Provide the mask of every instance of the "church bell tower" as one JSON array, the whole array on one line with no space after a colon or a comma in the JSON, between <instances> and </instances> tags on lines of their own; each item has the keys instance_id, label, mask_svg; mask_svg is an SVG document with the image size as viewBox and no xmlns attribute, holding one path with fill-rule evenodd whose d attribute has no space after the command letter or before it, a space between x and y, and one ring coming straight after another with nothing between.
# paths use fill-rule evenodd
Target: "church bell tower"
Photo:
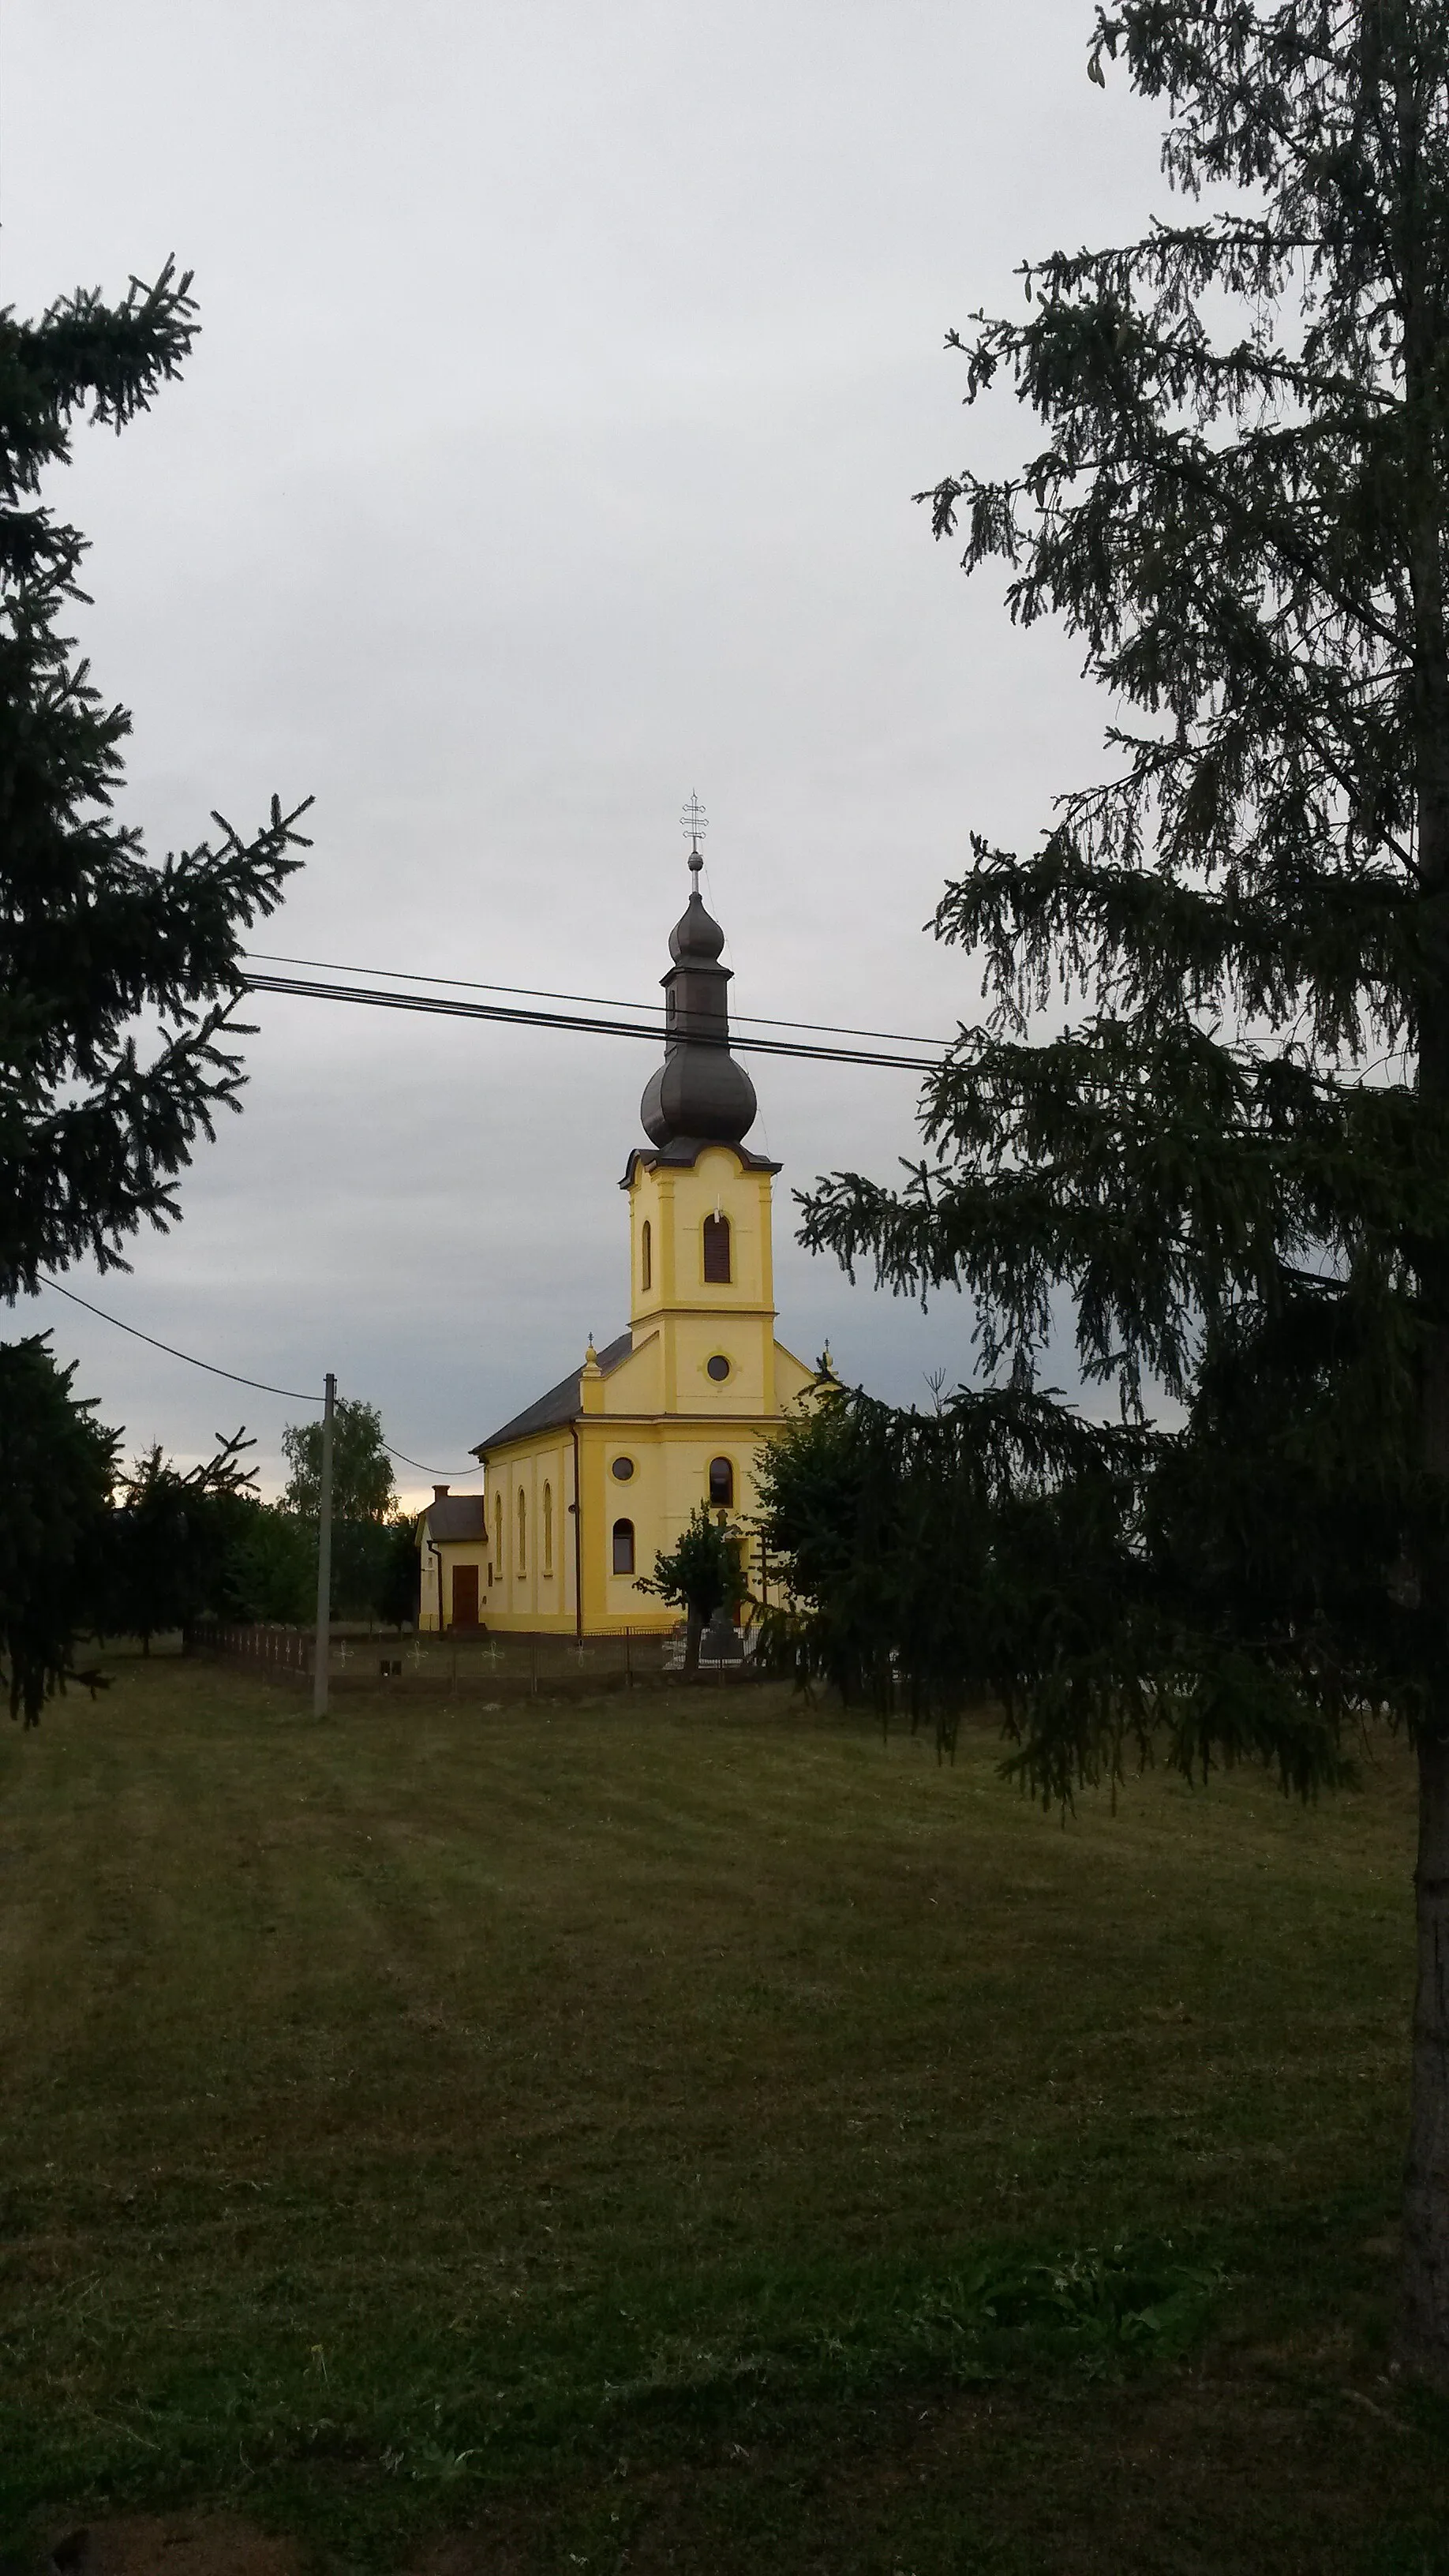
<instances>
[{"instance_id":1,"label":"church bell tower","mask_svg":"<svg viewBox=\"0 0 1449 2576\"><path fill-rule=\"evenodd\" d=\"M729 1050L728 969L721 962L725 933L706 911L699 889L701 817L694 813L689 864L693 882L685 911L669 935L664 1062L650 1078L641 1101L641 1120L651 1145L631 1151L623 1182L631 1207L631 1328L635 1347L658 1335L666 1412L771 1417L776 1411L771 1181L780 1166L744 1144L758 1108L753 1082Z\"/></svg>"}]
</instances>

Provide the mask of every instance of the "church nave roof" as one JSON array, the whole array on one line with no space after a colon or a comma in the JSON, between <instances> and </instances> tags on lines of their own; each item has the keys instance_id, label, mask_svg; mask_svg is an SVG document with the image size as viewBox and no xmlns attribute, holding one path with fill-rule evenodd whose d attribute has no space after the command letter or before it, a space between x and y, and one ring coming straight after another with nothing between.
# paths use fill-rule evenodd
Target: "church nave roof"
<instances>
[{"instance_id":1,"label":"church nave roof","mask_svg":"<svg viewBox=\"0 0 1449 2576\"><path fill-rule=\"evenodd\" d=\"M480 1457L490 1450L550 1428L567 1425L581 1416L581 1366L475 1447L471 1454ZM627 1329L597 1353L599 1370L606 1376L633 1353L633 1332Z\"/></svg>"}]
</instances>

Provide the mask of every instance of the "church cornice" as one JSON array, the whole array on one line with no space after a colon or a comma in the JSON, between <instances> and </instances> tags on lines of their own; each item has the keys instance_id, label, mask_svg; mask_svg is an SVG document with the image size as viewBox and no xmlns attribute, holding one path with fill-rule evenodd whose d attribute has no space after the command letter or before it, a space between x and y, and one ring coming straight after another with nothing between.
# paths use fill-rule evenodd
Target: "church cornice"
<instances>
[{"instance_id":1,"label":"church cornice","mask_svg":"<svg viewBox=\"0 0 1449 2576\"><path fill-rule=\"evenodd\" d=\"M756 1427L777 1427L784 1418L783 1412L732 1415L718 1411L696 1412L674 1410L653 1412L596 1414L578 1418L580 1434L597 1432L613 1437L623 1430L649 1428L677 1424L695 1429L711 1427L721 1432L734 1433Z\"/></svg>"},{"instance_id":2,"label":"church cornice","mask_svg":"<svg viewBox=\"0 0 1449 2576\"><path fill-rule=\"evenodd\" d=\"M678 1138L663 1146L637 1146L631 1149L619 1187L626 1191L632 1188L638 1168L673 1170L692 1169L704 1153L711 1150L725 1151L735 1156L744 1170L778 1174L783 1168L781 1163L754 1152L741 1142L706 1138Z\"/></svg>"},{"instance_id":3,"label":"church cornice","mask_svg":"<svg viewBox=\"0 0 1449 2576\"><path fill-rule=\"evenodd\" d=\"M656 1339L661 1321L671 1317L686 1317L717 1322L726 1317L772 1321L777 1320L778 1310L774 1305L746 1302L732 1297L723 1290L717 1302L659 1298L642 1308L638 1318L639 1329L648 1331L649 1338ZM642 1342L636 1345L636 1351L645 1347Z\"/></svg>"},{"instance_id":4,"label":"church cornice","mask_svg":"<svg viewBox=\"0 0 1449 2576\"><path fill-rule=\"evenodd\" d=\"M579 1413L503 1443L480 1444L470 1453L486 1464L501 1458L508 1451L529 1449L576 1429L581 1437L597 1433L611 1438L624 1430L680 1424L696 1428L711 1426L732 1432L758 1425L777 1425L784 1418L783 1411L767 1414L754 1413L733 1415L716 1409L696 1412L681 1410L640 1412Z\"/></svg>"}]
</instances>

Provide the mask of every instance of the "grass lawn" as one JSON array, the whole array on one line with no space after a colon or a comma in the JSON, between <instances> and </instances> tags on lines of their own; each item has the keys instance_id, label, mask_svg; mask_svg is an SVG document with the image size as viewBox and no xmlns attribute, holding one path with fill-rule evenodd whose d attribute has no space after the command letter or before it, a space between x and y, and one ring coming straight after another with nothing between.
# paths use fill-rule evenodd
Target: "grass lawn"
<instances>
[{"instance_id":1,"label":"grass lawn","mask_svg":"<svg viewBox=\"0 0 1449 2576\"><path fill-rule=\"evenodd\" d=\"M876 2571L881 2576L1254 2570L1438 2576L1449 2570L1449 2411L1397 2384L1387 2365L1410 1991L1411 1776L1396 1746L1374 1745L1357 1791L1304 1812L1255 1776L1194 1793L1155 1776L1061 1824L1000 1782L995 1732L966 1731L957 1765L770 1690L507 1707L355 1696L319 1726L297 1694L180 1662L121 1661L109 1696L53 1706L37 1735L0 1735L0 2539L23 2553L69 2521L211 2501L306 2541L322 2568Z\"/></svg>"}]
</instances>

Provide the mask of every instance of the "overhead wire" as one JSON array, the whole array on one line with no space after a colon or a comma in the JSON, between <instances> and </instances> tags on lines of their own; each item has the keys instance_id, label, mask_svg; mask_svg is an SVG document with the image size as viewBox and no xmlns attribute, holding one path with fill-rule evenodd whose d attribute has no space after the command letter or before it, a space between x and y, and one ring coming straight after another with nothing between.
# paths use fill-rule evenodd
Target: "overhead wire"
<instances>
[{"instance_id":1,"label":"overhead wire","mask_svg":"<svg viewBox=\"0 0 1449 2576\"><path fill-rule=\"evenodd\" d=\"M484 1474L483 1462L478 1462L466 1469L441 1470L418 1461L395 1449L385 1442L380 1442L380 1446L392 1457L435 1479L464 1478Z\"/></svg>"},{"instance_id":2,"label":"overhead wire","mask_svg":"<svg viewBox=\"0 0 1449 2576\"><path fill-rule=\"evenodd\" d=\"M353 967L265 952L244 951L247 989L515 1025L550 1027L577 1033L618 1035L654 1043L672 1034L658 1005L612 1001L598 997L381 969ZM949 1041L821 1023L737 1015L733 1038L681 1031L690 1042L829 1063L853 1063L876 1069L930 1070L929 1057L890 1055L859 1049L802 1044L789 1038L738 1035L741 1025L864 1038L919 1048L945 1048ZM644 1025L565 1012L539 1011L497 1003L467 1003L428 993L393 992L383 987L313 982L252 971L252 961L300 965L328 974L405 975L408 981L435 985L450 991L483 991L510 996L514 1001L549 1000L582 1004L586 1010L639 1010L659 1012L658 1022ZM45 1285L105 1322L173 1358L225 1380L317 1409L321 1401L316 1394L278 1387L187 1353L105 1311L45 1273ZM483 1472L482 1467L435 1469L382 1442L385 1453L428 1477L468 1478Z\"/></svg>"},{"instance_id":3,"label":"overhead wire","mask_svg":"<svg viewBox=\"0 0 1449 2576\"><path fill-rule=\"evenodd\" d=\"M207 1372L254 1389L309 1405L320 1405L322 1399L315 1394L281 1388L226 1369L181 1350L108 1313L68 1288L48 1274L41 1274L48 1287L102 1320L174 1358Z\"/></svg>"},{"instance_id":4,"label":"overhead wire","mask_svg":"<svg viewBox=\"0 0 1449 2576\"><path fill-rule=\"evenodd\" d=\"M103 1310L47 1273L41 1273L45 1285L106 1323L189 1365L232 1382L320 1410L324 1400L316 1393L282 1388L227 1369L179 1349ZM464 1478L484 1472L480 1465L443 1471L419 1462L384 1441L379 1443L388 1455L432 1477Z\"/></svg>"},{"instance_id":5,"label":"overhead wire","mask_svg":"<svg viewBox=\"0 0 1449 2576\"><path fill-rule=\"evenodd\" d=\"M662 1026L651 1035L667 1034L661 1004L587 995L432 974L398 968L380 968L243 949L242 956L265 963L301 966L330 974L359 975L523 998L567 1002L598 1009L657 1012ZM774 1028L869 1039L895 1044L944 1049L954 1041L908 1033L859 1028L845 1024L819 1023L733 1011L731 1025Z\"/></svg>"},{"instance_id":6,"label":"overhead wire","mask_svg":"<svg viewBox=\"0 0 1449 2576\"><path fill-rule=\"evenodd\" d=\"M567 1030L577 1033L617 1035L658 1045L662 1037L687 1036L689 1043L813 1061L923 1073L932 1070L932 1059L922 1055L898 1055L860 1049L805 1044L792 1040L759 1036L720 1035L605 1019L581 1013L550 1012L499 1003L469 1003L432 994L401 993L377 987L322 982L258 973L248 968L244 981L248 990L411 1011L425 1014Z\"/></svg>"}]
</instances>

